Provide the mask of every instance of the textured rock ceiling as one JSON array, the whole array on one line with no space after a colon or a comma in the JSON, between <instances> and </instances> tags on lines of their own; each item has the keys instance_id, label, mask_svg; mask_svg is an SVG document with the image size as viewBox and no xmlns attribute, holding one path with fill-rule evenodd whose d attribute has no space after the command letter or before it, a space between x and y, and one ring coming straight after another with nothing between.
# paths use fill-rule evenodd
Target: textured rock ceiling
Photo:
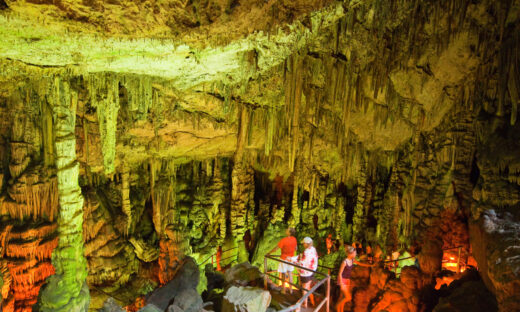
<instances>
[{"instance_id":1,"label":"textured rock ceiling","mask_svg":"<svg viewBox=\"0 0 520 312\"><path fill-rule=\"evenodd\" d=\"M160 101L182 107L185 111L198 113L232 127L213 132L203 121L198 130L185 124L160 126L160 131L153 133L151 123L141 122L124 132L136 141L148 142L151 136L160 135L166 145L176 146L176 152L162 152L169 156L229 155L235 150L233 134L237 132L233 116L229 121L223 114L226 99L230 97L254 107L279 109L284 103L284 66L296 50L319 57L305 59L305 89L343 88L337 83L354 83L367 101L362 110L351 107L345 134L351 134L369 150L393 151L410 139L418 127L425 131L435 128L459 99L460 89L470 93L477 69L483 60L474 50L479 42L478 34L464 28L457 30L458 35L446 48L438 49L443 37L456 32L447 24L450 19L461 19L456 10L464 10L466 20L481 27L490 25L482 4L472 4L422 21L423 9L404 5L382 23L385 16L362 1L188 1L148 1L140 2L108 1L6 1L9 8L0 17L0 58L67 72L71 75L91 75L111 73L131 79L144 79L159 93ZM395 111L386 93L389 82L393 92L406 103L403 111L388 119L389 111ZM334 108L336 99L345 94L332 94L322 105L332 113L342 114ZM264 145L262 129L257 129L249 145L253 148ZM353 75L361 77L357 81L345 82L338 75ZM401 35L387 38L393 31L410 32L408 38ZM204 142L214 137L219 148L213 147ZM18 68L8 65L4 71L19 72ZM307 91L302 101L313 102ZM408 55L408 50L420 51L420 55ZM417 10L415 21L407 15ZM7 73L3 78L11 81L11 74ZM389 81L380 78L387 72ZM384 44L395 44L390 50ZM125 155L125 145L119 149ZM349 29L352 19L355 24Z\"/></svg>"}]
</instances>

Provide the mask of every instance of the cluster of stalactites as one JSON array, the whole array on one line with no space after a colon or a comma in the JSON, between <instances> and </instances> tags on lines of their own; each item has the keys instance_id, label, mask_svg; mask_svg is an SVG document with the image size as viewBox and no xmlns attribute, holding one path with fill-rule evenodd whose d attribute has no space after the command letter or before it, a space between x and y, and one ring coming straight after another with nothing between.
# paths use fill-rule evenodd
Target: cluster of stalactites
<instances>
[{"instance_id":1,"label":"cluster of stalactites","mask_svg":"<svg viewBox=\"0 0 520 312\"><path fill-rule=\"evenodd\" d=\"M124 109L130 113L130 123L147 118L150 109L160 106L159 93L157 89L152 87L153 78L150 76L128 75L123 75L107 73L97 73L83 76L88 93L90 106L96 110L100 133L105 173L109 175L115 173L116 161L116 146L118 114L122 107L121 98L125 98L125 105ZM158 119L162 114L156 114Z\"/></svg>"}]
</instances>

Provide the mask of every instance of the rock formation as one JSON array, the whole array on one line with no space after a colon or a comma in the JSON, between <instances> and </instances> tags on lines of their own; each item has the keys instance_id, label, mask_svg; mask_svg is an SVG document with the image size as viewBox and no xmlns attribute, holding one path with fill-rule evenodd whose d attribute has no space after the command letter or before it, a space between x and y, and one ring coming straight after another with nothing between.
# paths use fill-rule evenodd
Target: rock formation
<instances>
[{"instance_id":1,"label":"rock formation","mask_svg":"<svg viewBox=\"0 0 520 312\"><path fill-rule=\"evenodd\" d=\"M0 235L3 309L27 311L39 298L40 311L87 311L91 290L96 309L109 295L125 306L173 278L187 255L193 257L200 268L199 292L206 287L204 267L216 261L218 249L222 268L249 260L258 267L289 224L297 228L298 238L312 236L321 255L326 254L325 239L330 233L339 251L323 257L325 262L337 267L343 243L364 242L388 254L395 249L419 245L423 247L419 262L428 279L438 271L443 250L456 247L473 254L486 287L496 296L500 311L520 310L519 245L519 124L517 119L520 96L520 2L516 0L383 1L379 0L254 0L132 1L0 0ZM401 279L385 285L408 302L416 302L418 288ZM366 282L364 299L373 296L375 283ZM395 303L381 298L381 308Z\"/></svg>"}]
</instances>

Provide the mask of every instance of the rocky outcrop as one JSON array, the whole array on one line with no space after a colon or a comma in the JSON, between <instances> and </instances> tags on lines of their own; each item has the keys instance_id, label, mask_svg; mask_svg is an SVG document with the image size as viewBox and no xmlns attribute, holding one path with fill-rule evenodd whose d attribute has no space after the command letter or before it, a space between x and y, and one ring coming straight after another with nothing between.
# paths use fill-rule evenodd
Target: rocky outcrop
<instances>
[{"instance_id":1,"label":"rocky outcrop","mask_svg":"<svg viewBox=\"0 0 520 312\"><path fill-rule=\"evenodd\" d=\"M441 296L438 303L433 310L434 312L447 311L445 312L468 311L498 311L496 300L492 293L488 290L475 270L466 270L460 279L453 281L447 288L441 288Z\"/></svg>"},{"instance_id":2,"label":"rocky outcrop","mask_svg":"<svg viewBox=\"0 0 520 312\"><path fill-rule=\"evenodd\" d=\"M10 99L7 107L15 111L13 118L2 125L10 130L6 142L2 142L7 149L0 153L0 159L6 166L5 177L9 177L4 181L4 172L1 176L0 191L6 191L0 195L0 214L3 218L0 228L0 256L1 258L3 311L28 311L36 303L41 286L45 283L45 279L54 273L55 269L51 263L51 254L58 244L56 219L58 214L58 182L49 152L53 147L49 137L45 134L40 133L37 118L38 112L33 110L26 111L22 108L31 105L16 95ZM40 159L43 153L44 161L36 164L32 159ZM44 129L49 130L50 125L44 120Z\"/></svg>"},{"instance_id":3,"label":"rocky outcrop","mask_svg":"<svg viewBox=\"0 0 520 312\"><path fill-rule=\"evenodd\" d=\"M501 311L512 311L520 308L518 294L520 290L520 280L519 276L520 264L518 260L518 252L516 247L520 242L518 235L518 231L520 223L512 221L513 217L512 215L498 213L493 210L489 210L483 213L481 223L475 222L471 224L470 229L473 251L476 258L486 286L496 294L499 305Z\"/></svg>"},{"instance_id":4,"label":"rocky outcrop","mask_svg":"<svg viewBox=\"0 0 520 312\"><path fill-rule=\"evenodd\" d=\"M234 285L243 286L261 286L263 282L262 274L257 267L253 266L247 262L243 262L245 263L238 264L232 267L226 271L224 276L226 283Z\"/></svg>"},{"instance_id":5,"label":"rocky outcrop","mask_svg":"<svg viewBox=\"0 0 520 312\"><path fill-rule=\"evenodd\" d=\"M269 292L258 288L248 287L237 287L233 286L228 289L224 297L223 303L221 311L224 312L265 312L269 306L271 300L271 296Z\"/></svg>"},{"instance_id":6,"label":"rocky outcrop","mask_svg":"<svg viewBox=\"0 0 520 312\"><path fill-rule=\"evenodd\" d=\"M110 186L108 185L104 192L97 193L91 189L89 190L84 190L85 203L84 214L83 231L85 244L85 256L87 260L88 275L87 280L89 287L102 290L108 293L112 292L124 285L129 281L132 275L137 273L139 264L136 258L136 254L130 242L124 239L121 230L125 231L124 221L118 216L113 216L110 211L113 210L114 202L111 198Z\"/></svg>"},{"instance_id":7,"label":"rocky outcrop","mask_svg":"<svg viewBox=\"0 0 520 312\"><path fill-rule=\"evenodd\" d=\"M173 301L175 303L175 298L182 295L182 293L190 289L195 290L199 282L199 270L197 265L193 259L189 257L187 257L175 275L175 278L170 281L165 285L153 291L148 297L146 301L148 305L152 305L161 311L165 311ZM177 301L183 300L182 298Z\"/></svg>"}]
</instances>

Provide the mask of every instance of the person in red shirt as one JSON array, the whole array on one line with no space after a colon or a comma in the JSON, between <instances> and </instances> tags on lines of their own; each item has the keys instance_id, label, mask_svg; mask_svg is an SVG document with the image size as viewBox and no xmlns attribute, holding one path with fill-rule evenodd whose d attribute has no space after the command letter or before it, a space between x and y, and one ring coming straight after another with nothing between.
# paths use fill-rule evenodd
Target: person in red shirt
<instances>
[{"instance_id":1,"label":"person in red shirt","mask_svg":"<svg viewBox=\"0 0 520 312\"><path fill-rule=\"evenodd\" d=\"M333 248L332 234L328 234L328 235L326 239L327 254L330 254L331 252L332 246Z\"/></svg>"},{"instance_id":2,"label":"person in red shirt","mask_svg":"<svg viewBox=\"0 0 520 312\"><path fill-rule=\"evenodd\" d=\"M289 228L285 231L287 236L280 240L276 247L275 247L267 254L269 255L276 251L277 249L281 249L281 260L292 262L292 257L294 257L297 246L297 241L295 237L295 228ZM280 278L282 281L282 291L285 292L285 287L289 287L290 291L293 288L289 286L291 285L286 285L285 280L288 280L292 282L291 275L294 269L292 265L280 262L278 266L278 270Z\"/></svg>"}]
</instances>

